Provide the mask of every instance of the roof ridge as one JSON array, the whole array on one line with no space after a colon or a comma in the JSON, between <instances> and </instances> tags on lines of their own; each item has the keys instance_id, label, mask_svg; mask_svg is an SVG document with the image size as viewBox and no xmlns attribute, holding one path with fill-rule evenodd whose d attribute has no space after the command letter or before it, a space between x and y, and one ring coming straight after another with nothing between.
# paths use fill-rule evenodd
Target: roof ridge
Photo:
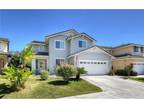
<instances>
[{"instance_id":1,"label":"roof ridge","mask_svg":"<svg viewBox=\"0 0 144 108\"><path fill-rule=\"evenodd\" d=\"M135 45L144 46L144 45L140 44L132 43L126 43L128 44L123 44L113 47L116 48L125 47L131 45Z\"/></svg>"},{"instance_id":2,"label":"roof ridge","mask_svg":"<svg viewBox=\"0 0 144 108\"><path fill-rule=\"evenodd\" d=\"M0 40L5 41L9 42L7 41L9 41L8 38L6 38L0 37Z\"/></svg>"},{"instance_id":3,"label":"roof ridge","mask_svg":"<svg viewBox=\"0 0 144 108\"><path fill-rule=\"evenodd\" d=\"M54 33L46 36L44 37L47 37L61 33L69 31L74 31L79 33L77 30L73 29L69 29L59 32Z\"/></svg>"}]
</instances>

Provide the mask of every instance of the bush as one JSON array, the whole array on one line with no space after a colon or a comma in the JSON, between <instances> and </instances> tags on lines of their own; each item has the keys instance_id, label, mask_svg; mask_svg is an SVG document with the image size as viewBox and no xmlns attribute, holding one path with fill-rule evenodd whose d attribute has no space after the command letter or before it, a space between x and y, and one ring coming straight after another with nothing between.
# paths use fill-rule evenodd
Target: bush
<instances>
[{"instance_id":1,"label":"bush","mask_svg":"<svg viewBox=\"0 0 144 108\"><path fill-rule=\"evenodd\" d=\"M4 70L4 68L0 69L0 75L5 75Z\"/></svg>"},{"instance_id":2,"label":"bush","mask_svg":"<svg viewBox=\"0 0 144 108\"><path fill-rule=\"evenodd\" d=\"M78 67L77 69L76 78L77 82L80 78L81 73L82 74L86 74L87 72L84 67Z\"/></svg>"},{"instance_id":3,"label":"bush","mask_svg":"<svg viewBox=\"0 0 144 108\"><path fill-rule=\"evenodd\" d=\"M132 70L131 75L132 76L137 76L139 74L137 72L133 72Z\"/></svg>"},{"instance_id":4,"label":"bush","mask_svg":"<svg viewBox=\"0 0 144 108\"><path fill-rule=\"evenodd\" d=\"M25 83L31 74L31 71L27 70L29 69L24 69L12 67L7 67L9 68L5 68L4 71L5 77L4 78L9 80L11 84L11 86L13 89L18 91L19 90L22 88L25 88Z\"/></svg>"},{"instance_id":5,"label":"bush","mask_svg":"<svg viewBox=\"0 0 144 108\"><path fill-rule=\"evenodd\" d=\"M124 76L128 76L128 73L123 69L119 69L121 70L117 70L115 74L117 75Z\"/></svg>"},{"instance_id":6,"label":"bush","mask_svg":"<svg viewBox=\"0 0 144 108\"><path fill-rule=\"evenodd\" d=\"M124 76L130 76L128 75L133 76L137 76L139 74L137 72L131 71L130 72L124 69L119 69L121 70L117 70L115 74L117 75Z\"/></svg>"},{"instance_id":7,"label":"bush","mask_svg":"<svg viewBox=\"0 0 144 108\"><path fill-rule=\"evenodd\" d=\"M66 65L61 65L56 67L56 71L58 76L62 76L65 82L69 82L70 78L75 75L76 75L77 70L76 69L73 65L64 64Z\"/></svg>"},{"instance_id":8,"label":"bush","mask_svg":"<svg viewBox=\"0 0 144 108\"><path fill-rule=\"evenodd\" d=\"M40 76L42 80L47 80L48 78L48 71L45 70L44 72L43 70Z\"/></svg>"}]
</instances>

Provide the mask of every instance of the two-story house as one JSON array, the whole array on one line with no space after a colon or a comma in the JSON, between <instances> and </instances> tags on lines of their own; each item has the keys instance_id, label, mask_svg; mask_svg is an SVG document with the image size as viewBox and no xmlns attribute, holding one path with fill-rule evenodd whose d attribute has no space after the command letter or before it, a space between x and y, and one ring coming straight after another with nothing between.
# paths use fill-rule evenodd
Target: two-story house
<instances>
[{"instance_id":1,"label":"two-story house","mask_svg":"<svg viewBox=\"0 0 144 108\"><path fill-rule=\"evenodd\" d=\"M45 43L47 42L36 41L32 41L31 43L33 47L34 51L35 49L34 58L35 58L37 59L33 59L31 63L31 67L33 71L35 71L36 74L38 74L42 71L40 70L47 70L48 68L48 54L49 56L48 49L48 44Z\"/></svg>"},{"instance_id":2,"label":"two-story house","mask_svg":"<svg viewBox=\"0 0 144 108\"><path fill-rule=\"evenodd\" d=\"M115 70L120 69L124 69L124 67L125 67L132 64L133 66L133 71L137 72L139 74L144 74L144 45L137 44L131 43L129 44L127 44L116 47L112 50L113 52L113 54L116 58L117 56L117 59L113 61L113 66Z\"/></svg>"},{"instance_id":3,"label":"two-story house","mask_svg":"<svg viewBox=\"0 0 144 108\"><path fill-rule=\"evenodd\" d=\"M109 48L111 47L103 47L104 50L109 51L110 51L112 55L116 57L117 58L113 60L113 67L114 71L121 69L124 69L126 66L133 65L133 71L137 72L139 74L144 74L144 45L136 44L132 43L128 43L130 44L125 44L115 47Z\"/></svg>"},{"instance_id":4,"label":"two-story house","mask_svg":"<svg viewBox=\"0 0 144 108\"><path fill-rule=\"evenodd\" d=\"M5 38L0 38L0 70L6 66L7 64L8 59L9 45L9 40Z\"/></svg>"},{"instance_id":5,"label":"two-story house","mask_svg":"<svg viewBox=\"0 0 144 108\"><path fill-rule=\"evenodd\" d=\"M77 67L85 67L85 68L88 72L89 75L102 75L107 74L110 72L112 65L112 60L114 57L110 54L98 46L94 45L96 44L96 40L87 34L85 33L80 33L73 29L72 29L57 33L50 35L46 36L44 42L35 41L31 42L33 46L33 47L36 51L35 55L35 59L33 59L31 63L32 67L32 71L35 73L40 73L41 71L42 70L49 69L51 75L55 73L55 67L58 65L68 63L66 64L71 64Z\"/></svg>"}]
</instances>

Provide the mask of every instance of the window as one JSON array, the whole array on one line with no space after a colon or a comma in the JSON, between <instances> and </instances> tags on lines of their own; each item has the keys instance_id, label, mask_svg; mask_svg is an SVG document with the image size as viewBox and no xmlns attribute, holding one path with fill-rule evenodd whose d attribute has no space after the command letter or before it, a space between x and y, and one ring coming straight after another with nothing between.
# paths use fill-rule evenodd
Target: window
<instances>
[{"instance_id":1,"label":"window","mask_svg":"<svg viewBox=\"0 0 144 108\"><path fill-rule=\"evenodd\" d=\"M64 59L56 59L56 65L62 65L66 62L65 61Z\"/></svg>"},{"instance_id":2,"label":"window","mask_svg":"<svg viewBox=\"0 0 144 108\"><path fill-rule=\"evenodd\" d=\"M134 52L139 52L139 47L135 46L134 48Z\"/></svg>"},{"instance_id":3,"label":"window","mask_svg":"<svg viewBox=\"0 0 144 108\"><path fill-rule=\"evenodd\" d=\"M144 50L144 47L141 47L141 51L143 54Z\"/></svg>"},{"instance_id":4,"label":"window","mask_svg":"<svg viewBox=\"0 0 144 108\"><path fill-rule=\"evenodd\" d=\"M79 43L79 47L82 48L86 48L86 41L84 40L80 40Z\"/></svg>"},{"instance_id":5,"label":"window","mask_svg":"<svg viewBox=\"0 0 144 108\"><path fill-rule=\"evenodd\" d=\"M58 49L64 49L64 41L55 41L55 48Z\"/></svg>"},{"instance_id":6,"label":"window","mask_svg":"<svg viewBox=\"0 0 144 108\"><path fill-rule=\"evenodd\" d=\"M86 64L86 62L82 62L85 64Z\"/></svg>"},{"instance_id":7,"label":"window","mask_svg":"<svg viewBox=\"0 0 144 108\"><path fill-rule=\"evenodd\" d=\"M39 51L45 51L45 46L39 46Z\"/></svg>"},{"instance_id":8,"label":"window","mask_svg":"<svg viewBox=\"0 0 144 108\"><path fill-rule=\"evenodd\" d=\"M39 51L39 46L38 45L34 45L33 48L34 50Z\"/></svg>"}]
</instances>

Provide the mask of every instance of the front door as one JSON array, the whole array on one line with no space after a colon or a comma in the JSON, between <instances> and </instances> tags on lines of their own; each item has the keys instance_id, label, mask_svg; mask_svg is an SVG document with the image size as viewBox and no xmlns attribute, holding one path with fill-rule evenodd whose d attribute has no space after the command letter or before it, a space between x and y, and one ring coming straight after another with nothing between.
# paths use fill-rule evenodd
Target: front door
<instances>
[{"instance_id":1,"label":"front door","mask_svg":"<svg viewBox=\"0 0 144 108\"><path fill-rule=\"evenodd\" d=\"M36 73L39 74L40 74L42 70L46 70L47 68L47 60L41 59L37 59L36 62Z\"/></svg>"},{"instance_id":2,"label":"front door","mask_svg":"<svg viewBox=\"0 0 144 108\"><path fill-rule=\"evenodd\" d=\"M46 60L38 60L38 69L41 70L46 70Z\"/></svg>"}]
</instances>

